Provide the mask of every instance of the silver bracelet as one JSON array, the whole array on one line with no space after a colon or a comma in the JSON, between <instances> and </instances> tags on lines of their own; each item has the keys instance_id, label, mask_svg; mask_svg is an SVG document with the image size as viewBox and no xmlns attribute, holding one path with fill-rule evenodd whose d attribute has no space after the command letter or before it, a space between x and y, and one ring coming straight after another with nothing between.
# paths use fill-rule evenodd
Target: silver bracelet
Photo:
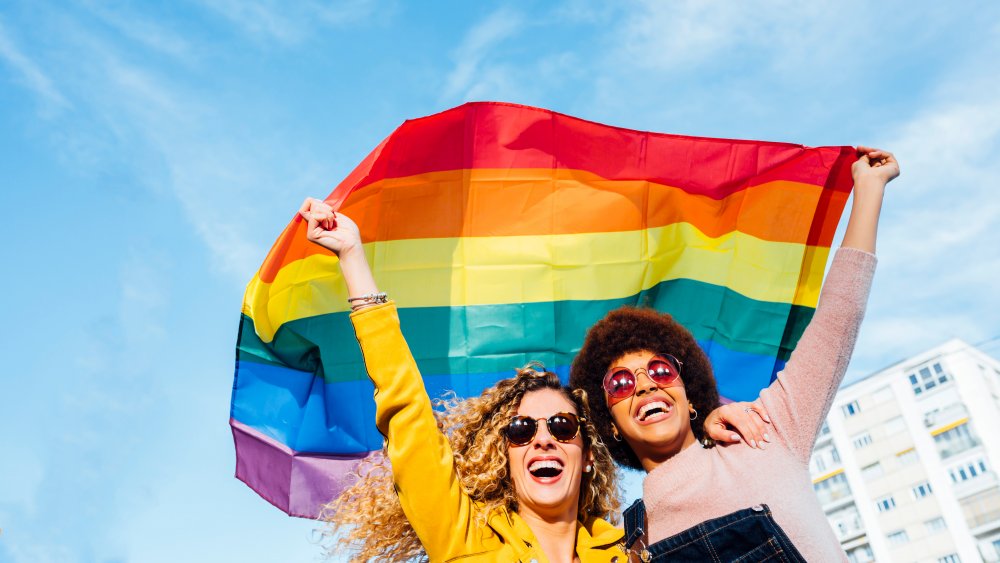
<instances>
[{"instance_id":1,"label":"silver bracelet","mask_svg":"<svg viewBox=\"0 0 1000 563\"><path fill-rule=\"evenodd\" d=\"M382 304L387 302L387 294L384 292L380 292L376 293L370 293L357 297L349 297L347 300L352 307L355 307L367 305ZM361 303L354 303L359 302Z\"/></svg>"}]
</instances>

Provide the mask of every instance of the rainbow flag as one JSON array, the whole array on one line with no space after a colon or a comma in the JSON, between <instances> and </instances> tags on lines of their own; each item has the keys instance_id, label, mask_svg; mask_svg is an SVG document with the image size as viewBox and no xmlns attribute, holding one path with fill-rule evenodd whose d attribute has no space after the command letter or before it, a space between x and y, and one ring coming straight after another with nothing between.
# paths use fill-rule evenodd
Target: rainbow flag
<instances>
[{"instance_id":1,"label":"rainbow flag","mask_svg":"<svg viewBox=\"0 0 1000 563\"><path fill-rule=\"evenodd\" d=\"M612 127L537 108L499 103L470 103L428 117L407 121L384 140L326 199L358 223L379 286L397 302L403 329L432 397L451 389L463 396L474 395L533 359L564 376L589 327L611 310L624 305L646 305L671 314L692 331L713 362L722 396L735 400L752 400L780 371L814 312L835 229L850 191L854 149L668 135ZM383 441L374 424L373 392L348 317L347 293L334 255L305 240L305 222L291 220L246 289L239 331L231 419L237 454L237 477L288 514L311 517L343 488L345 476L358 460L381 448Z\"/></svg>"}]
</instances>

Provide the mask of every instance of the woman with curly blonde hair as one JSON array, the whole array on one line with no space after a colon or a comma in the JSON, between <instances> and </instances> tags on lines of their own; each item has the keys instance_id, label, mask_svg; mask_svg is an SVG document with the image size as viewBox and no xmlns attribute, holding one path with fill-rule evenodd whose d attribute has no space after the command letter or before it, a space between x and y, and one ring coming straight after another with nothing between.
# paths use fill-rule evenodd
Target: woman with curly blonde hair
<instances>
[{"instance_id":1,"label":"woman with curly blonde hair","mask_svg":"<svg viewBox=\"0 0 1000 563\"><path fill-rule=\"evenodd\" d=\"M550 561L554 562L627 561L621 543L624 533L606 520L616 517L619 505L616 473L611 457L591 423L585 393L564 388L556 375L534 363L485 391L480 397L439 402L445 409L437 417L400 328L395 305L378 291L363 251L358 228L347 216L336 215L326 203L309 197L299 211L308 222L308 239L338 254L352 305L351 318L368 373L375 385L376 425L385 438L384 457L362 468L360 481L327 506L326 517L342 535L341 542L355 549L353 561L399 561L425 558L431 561ZM719 421L712 437L727 439L733 434ZM730 413L742 413L740 406L732 406ZM724 418L716 412L710 420Z\"/></svg>"},{"instance_id":2,"label":"woman with curly blonde hair","mask_svg":"<svg viewBox=\"0 0 1000 563\"><path fill-rule=\"evenodd\" d=\"M453 452L455 473L461 488L478 507L474 524L485 529L498 524L487 521L488 514L501 515L499 526L505 527L508 514L518 512L519 500L510 474L505 429L511 419L516 416L523 399L542 392L557 401L559 396L580 413L582 440L593 461L584 466L580 482L576 520L583 523L592 522L591 545L608 549L621 540L621 531L602 521L619 510L616 472L611 458L605 447L591 438L596 435L587 415L585 395L581 392L569 392L554 373L535 370L535 366L529 366L485 391L482 396L463 400L443 401L447 409L439 418L440 427L449 440ZM407 560L424 555L424 548L396 495L391 469L384 457L361 471L364 478L327 506L326 519L349 532L339 541L347 546L360 545L354 560ZM536 473L543 475L557 472L551 462L539 464ZM432 510L444 533L449 533L444 515Z\"/></svg>"}]
</instances>

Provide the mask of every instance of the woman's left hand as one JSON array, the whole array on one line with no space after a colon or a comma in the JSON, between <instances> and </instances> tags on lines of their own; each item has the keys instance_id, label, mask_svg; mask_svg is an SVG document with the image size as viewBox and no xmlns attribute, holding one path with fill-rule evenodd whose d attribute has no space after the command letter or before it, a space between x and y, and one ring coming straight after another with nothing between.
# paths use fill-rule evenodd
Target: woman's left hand
<instances>
[{"instance_id":1,"label":"woman's left hand","mask_svg":"<svg viewBox=\"0 0 1000 563\"><path fill-rule=\"evenodd\" d=\"M884 185L899 176L900 172L899 164L892 152L870 147L858 146L857 149L859 157L852 165L852 175L856 186L863 184L870 179Z\"/></svg>"},{"instance_id":2,"label":"woman's left hand","mask_svg":"<svg viewBox=\"0 0 1000 563\"><path fill-rule=\"evenodd\" d=\"M336 214L328 204L321 200L309 197L305 199L299 211L299 215L308 222L306 234L308 240L326 248L342 259L345 254L361 252L362 245L360 231L357 225L348 217Z\"/></svg>"},{"instance_id":3,"label":"woman's left hand","mask_svg":"<svg viewBox=\"0 0 1000 563\"><path fill-rule=\"evenodd\" d=\"M758 400L752 403L744 402L735 402L723 405L714 410L706 417L704 425L707 436L718 443L736 443L742 441L755 448L764 449L766 443L770 442L770 436L769 432L770 420L764 407Z\"/></svg>"}]
</instances>

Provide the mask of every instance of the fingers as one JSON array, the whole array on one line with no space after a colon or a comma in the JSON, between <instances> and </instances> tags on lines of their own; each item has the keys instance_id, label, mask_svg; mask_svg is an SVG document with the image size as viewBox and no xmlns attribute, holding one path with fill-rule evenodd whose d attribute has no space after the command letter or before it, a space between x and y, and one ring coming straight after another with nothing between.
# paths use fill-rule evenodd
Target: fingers
<instances>
[{"instance_id":1,"label":"fingers","mask_svg":"<svg viewBox=\"0 0 1000 563\"><path fill-rule=\"evenodd\" d=\"M323 229L328 231L336 229L337 226L336 215L334 212L330 211L329 216L326 216L321 219L320 224L322 225Z\"/></svg>"},{"instance_id":2,"label":"fingers","mask_svg":"<svg viewBox=\"0 0 1000 563\"><path fill-rule=\"evenodd\" d=\"M302 216L307 220L307 230L306 228L307 239L312 242L316 242L321 234L321 230L319 227L319 221L309 212Z\"/></svg>"},{"instance_id":3,"label":"fingers","mask_svg":"<svg viewBox=\"0 0 1000 563\"><path fill-rule=\"evenodd\" d=\"M311 203L314 199L310 197L306 197L302 204L301 203L298 213L305 219L309 219L306 216L311 206Z\"/></svg>"},{"instance_id":4,"label":"fingers","mask_svg":"<svg viewBox=\"0 0 1000 563\"><path fill-rule=\"evenodd\" d=\"M771 425L771 419L770 419L766 408L763 404L759 398L750 404L750 408L765 422Z\"/></svg>"},{"instance_id":5,"label":"fingers","mask_svg":"<svg viewBox=\"0 0 1000 563\"><path fill-rule=\"evenodd\" d=\"M764 449L766 444L770 439L768 424L765 420L767 413L762 404L741 402L723 405L710 414L705 427L710 438L721 443L736 443L744 440L750 447Z\"/></svg>"},{"instance_id":6,"label":"fingers","mask_svg":"<svg viewBox=\"0 0 1000 563\"><path fill-rule=\"evenodd\" d=\"M311 197L307 197L300 207L298 213L300 218L310 221L314 220L318 221L318 225L327 231L335 229L337 225L336 214L331 207L325 202ZM309 228L310 232L314 227Z\"/></svg>"},{"instance_id":7,"label":"fingers","mask_svg":"<svg viewBox=\"0 0 1000 563\"><path fill-rule=\"evenodd\" d=\"M706 425L707 436L718 443L738 443L742 441L741 436L728 427L724 421L720 420L717 422L712 424Z\"/></svg>"},{"instance_id":8,"label":"fingers","mask_svg":"<svg viewBox=\"0 0 1000 563\"><path fill-rule=\"evenodd\" d=\"M766 424L755 413L750 406L744 406L742 410L730 420L730 423L741 436L746 443L754 448L764 449L765 445L765 441L764 437ZM749 405L746 403L741 403L741 405Z\"/></svg>"},{"instance_id":9,"label":"fingers","mask_svg":"<svg viewBox=\"0 0 1000 563\"><path fill-rule=\"evenodd\" d=\"M863 146L858 146L857 150L859 154L859 159L867 163L870 163L872 167L878 167L883 166L891 162L895 162L895 157L891 152L876 148Z\"/></svg>"}]
</instances>

